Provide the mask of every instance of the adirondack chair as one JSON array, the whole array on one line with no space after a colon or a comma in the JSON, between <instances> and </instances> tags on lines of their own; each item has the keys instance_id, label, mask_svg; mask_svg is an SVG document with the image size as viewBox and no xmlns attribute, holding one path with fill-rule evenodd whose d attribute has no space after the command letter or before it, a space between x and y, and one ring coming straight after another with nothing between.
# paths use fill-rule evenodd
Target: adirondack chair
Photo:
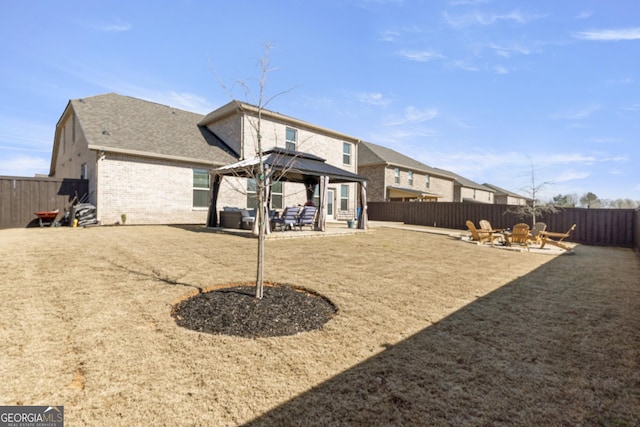
<instances>
[{"instance_id":1,"label":"adirondack chair","mask_svg":"<svg viewBox=\"0 0 640 427\"><path fill-rule=\"evenodd\" d=\"M524 245L529 252L529 245L530 229L528 224L524 223L519 223L513 226L513 230L509 233L506 234L507 242L508 247L514 244Z\"/></svg>"},{"instance_id":2,"label":"adirondack chair","mask_svg":"<svg viewBox=\"0 0 640 427\"><path fill-rule=\"evenodd\" d=\"M317 210L316 206L305 206L302 210L298 216L298 220L294 227L300 227L301 232L303 226L309 226L313 230L315 225L314 223Z\"/></svg>"},{"instance_id":3,"label":"adirondack chair","mask_svg":"<svg viewBox=\"0 0 640 427\"><path fill-rule=\"evenodd\" d=\"M545 245L548 244L554 245L563 249L571 252L572 248L562 242L565 238L569 237L570 233L576 228L576 224L572 224L574 225L565 233L560 233L543 231L539 233L541 238L541 248L544 248Z\"/></svg>"},{"instance_id":4,"label":"adirondack chair","mask_svg":"<svg viewBox=\"0 0 640 427\"><path fill-rule=\"evenodd\" d=\"M275 231L279 227L281 231L285 231L288 228L293 229L294 226L297 225L298 219L299 207L294 206L292 207L286 207L281 217L276 218L272 219L272 223Z\"/></svg>"},{"instance_id":5,"label":"adirondack chair","mask_svg":"<svg viewBox=\"0 0 640 427\"><path fill-rule=\"evenodd\" d=\"M466 224L470 232L472 237L472 241L476 241L478 245L489 242L493 247L494 241L493 232L481 229L477 229L472 221L468 220L467 219Z\"/></svg>"},{"instance_id":6,"label":"adirondack chair","mask_svg":"<svg viewBox=\"0 0 640 427\"><path fill-rule=\"evenodd\" d=\"M541 244L541 237L540 232L545 231L547 226L546 223L542 222L536 222L531 229L530 236L530 240L532 243Z\"/></svg>"},{"instance_id":7,"label":"adirondack chair","mask_svg":"<svg viewBox=\"0 0 640 427\"><path fill-rule=\"evenodd\" d=\"M504 229L496 229L492 227L491 223L487 220L484 219L479 221L480 228L485 231L488 231L492 233L494 237L493 238L494 241L497 240L503 243L505 242Z\"/></svg>"}]
</instances>

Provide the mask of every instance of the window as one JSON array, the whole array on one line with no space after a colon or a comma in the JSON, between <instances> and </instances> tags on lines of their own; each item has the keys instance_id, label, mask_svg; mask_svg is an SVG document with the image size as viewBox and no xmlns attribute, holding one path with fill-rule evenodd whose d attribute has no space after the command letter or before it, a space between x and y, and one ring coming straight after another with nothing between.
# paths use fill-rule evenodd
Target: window
<instances>
[{"instance_id":1,"label":"window","mask_svg":"<svg viewBox=\"0 0 640 427\"><path fill-rule=\"evenodd\" d=\"M258 207L257 188L257 183L255 179L249 178L247 181L247 200L246 204L248 209L256 208Z\"/></svg>"},{"instance_id":2,"label":"window","mask_svg":"<svg viewBox=\"0 0 640 427\"><path fill-rule=\"evenodd\" d=\"M283 182L274 182L271 186L271 209L283 209ZM257 190L258 188L257 181L251 178L247 180L247 208L251 209L258 208L258 195Z\"/></svg>"},{"instance_id":3,"label":"window","mask_svg":"<svg viewBox=\"0 0 640 427\"><path fill-rule=\"evenodd\" d=\"M347 185L341 185L340 207L341 211L347 211L349 207L349 186Z\"/></svg>"},{"instance_id":4,"label":"window","mask_svg":"<svg viewBox=\"0 0 640 427\"><path fill-rule=\"evenodd\" d=\"M286 128L286 144L285 149L296 151L297 139L297 130L295 129L290 128Z\"/></svg>"},{"instance_id":5,"label":"window","mask_svg":"<svg viewBox=\"0 0 640 427\"><path fill-rule=\"evenodd\" d=\"M193 207L195 208L208 207L209 203L209 189L210 191L209 182L209 174L207 170L197 169L193 169Z\"/></svg>"},{"instance_id":6,"label":"window","mask_svg":"<svg viewBox=\"0 0 640 427\"><path fill-rule=\"evenodd\" d=\"M280 181L272 183L271 188L271 209L283 209L283 183Z\"/></svg>"},{"instance_id":7,"label":"window","mask_svg":"<svg viewBox=\"0 0 640 427\"><path fill-rule=\"evenodd\" d=\"M88 174L87 165L88 164L84 163L81 165L80 172L80 179L88 179Z\"/></svg>"},{"instance_id":8,"label":"window","mask_svg":"<svg viewBox=\"0 0 640 427\"><path fill-rule=\"evenodd\" d=\"M399 184L400 182L400 173L399 168L395 168L394 171L394 183Z\"/></svg>"},{"instance_id":9,"label":"window","mask_svg":"<svg viewBox=\"0 0 640 427\"><path fill-rule=\"evenodd\" d=\"M425 177L425 186L426 188L430 188L430 177L431 176L427 175Z\"/></svg>"},{"instance_id":10,"label":"window","mask_svg":"<svg viewBox=\"0 0 640 427\"><path fill-rule=\"evenodd\" d=\"M413 171L408 171L408 182L409 186L413 186Z\"/></svg>"},{"instance_id":11,"label":"window","mask_svg":"<svg viewBox=\"0 0 640 427\"><path fill-rule=\"evenodd\" d=\"M344 144L343 142L343 164L348 165L352 164L351 163L351 144L345 142Z\"/></svg>"},{"instance_id":12,"label":"window","mask_svg":"<svg viewBox=\"0 0 640 427\"><path fill-rule=\"evenodd\" d=\"M320 206L320 202L319 185L316 185L315 188L313 198L313 202L316 207L318 207Z\"/></svg>"}]
</instances>

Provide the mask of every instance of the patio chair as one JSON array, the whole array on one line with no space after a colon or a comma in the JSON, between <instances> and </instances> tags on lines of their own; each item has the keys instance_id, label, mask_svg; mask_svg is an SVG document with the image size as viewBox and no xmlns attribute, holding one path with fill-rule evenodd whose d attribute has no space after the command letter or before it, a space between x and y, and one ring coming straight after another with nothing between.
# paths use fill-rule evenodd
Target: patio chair
<instances>
[{"instance_id":1,"label":"patio chair","mask_svg":"<svg viewBox=\"0 0 640 427\"><path fill-rule=\"evenodd\" d=\"M297 224L298 220L299 207L295 206L290 207L286 207L282 215L282 216L272 219L273 230L275 230L279 227L281 231L284 231L288 228L292 229Z\"/></svg>"},{"instance_id":2,"label":"patio chair","mask_svg":"<svg viewBox=\"0 0 640 427\"><path fill-rule=\"evenodd\" d=\"M530 240L532 243L541 244L541 239L540 232L545 231L547 226L546 223L542 222L536 222L531 229L530 236Z\"/></svg>"},{"instance_id":3,"label":"patio chair","mask_svg":"<svg viewBox=\"0 0 640 427\"><path fill-rule=\"evenodd\" d=\"M496 229L492 227L491 223L487 220L484 219L479 221L480 228L483 230L491 232L495 237L493 237L494 241L498 239L501 243L505 243L505 238L503 232L504 234L505 229Z\"/></svg>"},{"instance_id":4,"label":"patio chair","mask_svg":"<svg viewBox=\"0 0 640 427\"><path fill-rule=\"evenodd\" d=\"M542 231L539 233L541 240L541 248L544 248L545 245L548 244L554 245L563 249L567 251L571 251L573 249L562 241L566 238L569 237L570 233L576 228L576 224L573 225L566 233L562 233Z\"/></svg>"},{"instance_id":5,"label":"patio chair","mask_svg":"<svg viewBox=\"0 0 640 427\"><path fill-rule=\"evenodd\" d=\"M478 245L489 242L493 247L494 241L493 232L481 229L477 229L472 221L468 220L467 219L466 224L471 234L472 240L473 241L477 242Z\"/></svg>"},{"instance_id":6,"label":"patio chair","mask_svg":"<svg viewBox=\"0 0 640 427\"><path fill-rule=\"evenodd\" d=\"M530 229L528 224L524 223L519 223L514 225L513 229L510 233L506 233L507 245L512 246L513 244L517 244L524 245L529 252L529 245Z\"/></svg>"},{"instance_id":7,"label":"patio chair","mask_svg":"<svg viewBox=\"0 0 640 427\"><path fill-rule=\"evenodd\" d=\"M305 206L302 210L298 217L298 222L294 226L300 227L301 232L302 230L303 226L309 226L313 231L315 223L314 222L317 209L315 206Z\"/></svg>"}]
</instances>

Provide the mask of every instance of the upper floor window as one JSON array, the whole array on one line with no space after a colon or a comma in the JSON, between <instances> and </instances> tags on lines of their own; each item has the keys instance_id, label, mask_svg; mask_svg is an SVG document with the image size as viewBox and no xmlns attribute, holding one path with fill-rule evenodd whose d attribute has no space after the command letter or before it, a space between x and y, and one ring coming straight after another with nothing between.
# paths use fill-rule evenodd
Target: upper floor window
<instances>
[{"instance_id":1,"label":"upper floor window","mask_svg":"<svg viewBox=\"0 0 640 427\"><path fill-rule=\"evenodd\" d=\"M430 188L430 177L431 176L427 175L425 177L425 186L426 188Z\"/></svg>"},{"instance_id":2,"label":"upper floor window","mask_svg":"<svg viewBox=\"0 0 640 427\"><path fill-rule=\"evenodd\" d=\"M408 171L408 182L409 186L413 186L413 171Z\"/></svg>"},{"instance_id":3,"label":"upper floor window","mask_svg":"<svg viewBox=\"0 0 640 427\"><path fill-rule=\"evenodd\" d=\"M295 129L290 128L286 128L286 143L285 148L289 150L295 151L296 150L297 142L297 130Z\"/></svg>"},{"instance_id":4,"label":"upper floor window","mask_svg":"<svg viewBox=\"0 0 640 427\"><path fill-rule=\"evenodd\" d=\"M352 164L351 163L351 149L352 145L348 143L344 142L343 145L343 164L348 165Z\"/></svg>"},{"instance_id":5,"label":"upper floor window","mask_svg":"<svg viewBox=\"0 0 640 427\"><path fill-rule=\"evenodd\" d=\"M400 182L400 172L399 168L395 168L394 171L394 183L399 184Z\"/></svg>"},{"instance_id":6,"label":"upper floor window","mask_svg":"<svg viewBox=\"0 0 640 427\"><path fill-rule=\"evenodd\" d=\"M207 170L199 169L193 169L193 207L208 207L209 201L209 192L210 188L209 179L209 174Z\"/></svg>"}]
</instances>

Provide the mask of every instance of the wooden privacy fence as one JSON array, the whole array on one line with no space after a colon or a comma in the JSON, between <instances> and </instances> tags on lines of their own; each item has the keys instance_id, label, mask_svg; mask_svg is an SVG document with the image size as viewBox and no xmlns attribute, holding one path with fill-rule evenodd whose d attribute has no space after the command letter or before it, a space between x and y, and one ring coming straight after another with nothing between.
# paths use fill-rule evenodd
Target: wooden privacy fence
<instances>
[{"instance_id":1,"label":"wooden privacy fence","mask_svg":"<svg viewBox=\"0 0 640 427\"><path fill-rule=\"evenodd\" d=\"M61 179L44 177L40 178L16 177L0 176L0 229L11 228L20 228L39 224L38 219L34 212L60 210L58 221L64 216L64 211L69 205L74 196L81 198L88 193L88 180L78 179Z\"/></svg>"},{"instance_id":2,"label":"wooden privacy fence","mask_svg":"<svg viewBox=\"0 0 640 427\"><path fill-rule=\"evenodd\" d=\"M509 211L513 206L505 205L437 202L429 203L403 202L368 202L368 215L370 220L402 222L408 224L466 230L466 221L471 220L477 225L481 219L488 219L494 228L512 228L515 223L523 222L531 224L531 217L525 218ZM537 221L546 223L548 231L565 232L574 224L578 227L571 234L569 241L593 245L639 248L640 244L640 209L600 209L560 208L556 213L545 213L538 216Z\"/></svg>"}]
</instances>

